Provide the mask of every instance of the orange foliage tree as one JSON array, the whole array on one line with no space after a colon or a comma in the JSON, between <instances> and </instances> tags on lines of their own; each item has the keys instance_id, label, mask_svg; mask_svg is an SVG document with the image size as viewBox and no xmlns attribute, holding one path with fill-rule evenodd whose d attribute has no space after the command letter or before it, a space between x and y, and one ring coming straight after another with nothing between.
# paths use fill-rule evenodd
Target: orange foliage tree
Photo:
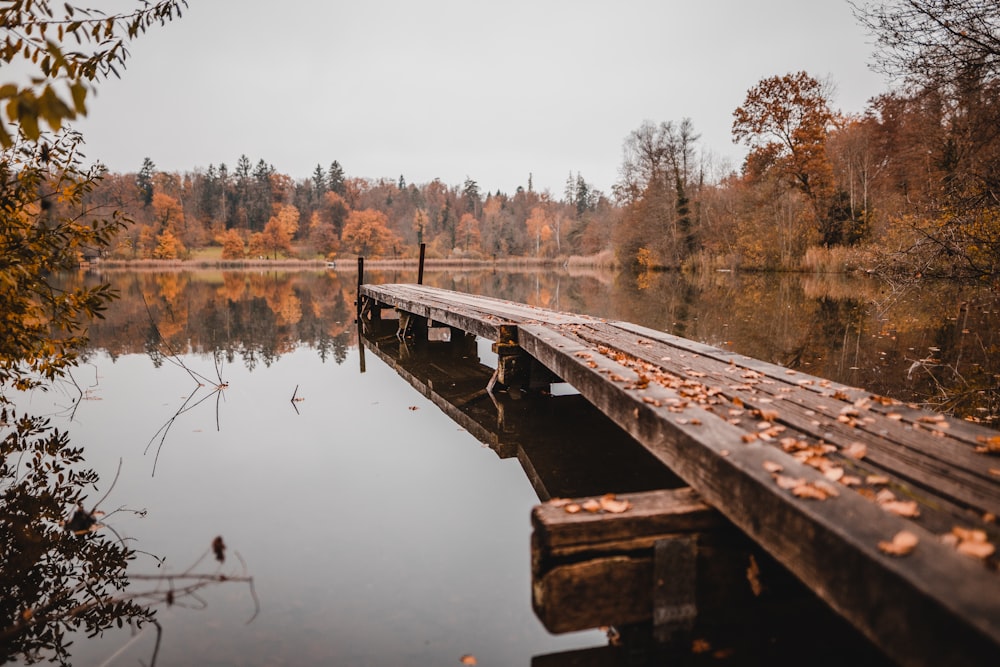
<instances>
[{"instance_id":1,"label":"orange foliage tree","mask_svg":"<svg viewBox=\"0 0 1000 667\"><path fill-rule=\"evenodd\" d=\"M167 227L157 238L157 245L153 252L153 257L157 259L178 259L183 258L187 251L179 238Z\"/></svg>"},{"instance_id":2,"label":"orange foliage tree","mask_svg":"<svg viewBox=\"0 0 1000 667\"><path fill-rule=\"evenodd\" d=\"M218 236L217 241L222 245L222 259L243 259L246 254L245 242L237 230L233 229L229 229Z\"/></svg>"},{"instance_id":3,"label":"orange foliage tree","mask_svg":"<svg viewBox=\"0 0 1000 667\"><path fill-rule=\"evenodd\" d=\"M342 243L345 248L352 252L361 256L376 255L382 255L393 251L400 241L399 237L389 229L387 218L384 213L371 209L358 210L349 213L342 235Z\"/></svg>"},{"instance_id":4,"label":"orange foliage tree","mask_svg":"<svg viewBox=\"0 0 1000 667\"><path fill-rule=\"evenodd\" d=\"M279 252L290 256L293 252L291 243L295 233L298 229L299 211L294 205L281 205L265 226L262 236L262 248L265 254L272 254L275 260Z\"/></svg>"},{"instance_id":5,"label":"orange foliage tree","mask_svg":"<svg viewBox=\"0 0 1000 667\"><path fill-rule=\"evenodd\" d=\"M479 222L472 213L464 213L460 219L456 228L456 246L461 248L465 252L478 252L481 245L481 241L480 226Z\"/></svg>"},{"instance_id":6,"label":"orange foliage tree","mask_svg":"<svg viewBox=\"0 0 1000 667\"><path fill-rule=\"evenodd\" d=\"M824 244L831 245L840 243L843 239L841 222L835 219L830 210L834 188L833 170L826 152L827 135L833 121L823 84L803 71L764 79L749 90L743 105L734 110L733 138L752 147L744 166L744 173L751 178L762 178L773 172L784 177L809 200Z\"/></svg>"}]
</instances>

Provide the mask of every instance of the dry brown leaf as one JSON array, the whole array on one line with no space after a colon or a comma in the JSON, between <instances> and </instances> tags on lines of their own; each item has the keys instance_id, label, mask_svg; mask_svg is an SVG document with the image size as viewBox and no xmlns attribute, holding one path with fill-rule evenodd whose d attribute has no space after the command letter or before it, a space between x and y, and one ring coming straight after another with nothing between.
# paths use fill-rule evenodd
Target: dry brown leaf
<instances>
[{"instance_id":1,"label":"dry brown leaf","mask_svg":"<svg viewBox=\"0 0 1000 667\"><path fill-rule=\"evenodd\" d=\"M1000 436L979 436L976 441L983 445L983 449L977 449L977 451L982 451L985 453L1000 453Z\"/></svg>"},{"instance_id":2,"label":"dry brown leaf","mask_svg":"<svg viewBox=\"0 0 1000 667\"><path fill-rule=\"evenodd\" d=\"M935 424L946 421L944 415L935 414L933 415L926 415L920 416L917 420L918 422L925 423Z\"/></svg>"},{"instance_id":3,"label":"dry brown leaf","mask_svg":"<svg viewBox=\"0 0 1000 667\"><path fill-rule=\"evenodd\" d=\"M988 542L962 541L957 545L957 551L964 555L983 560L992 556L995 552L995 546Z\"/></svg>"},{"instance_id":4,"label":"dry brown leaf","mask_svg":"<svg viewBox=\"0 0 1000 667\"><path fill-rule=\"evenodd\" d=\"M570 503L565 506L565 512L573 514L580 512L582 508L578 503Z\"/></svg>"},{"instance_id":5,"label":"dry brown leaf","mask_svg":"<svg viewBox=\"0 0 1000 667\"><path fill-rule=\"evenodd\" d=\"M694 654L702 654L711 651L711 645L707 639L697 638L692 641L691 652Z\"/></svg>"},{"instance_id":6,"label":"dry brown leaf","mask_svg":"<svg viewBox=\"0 0 1000 667\"><path fill-rule=\"evenodd\" d=\"M605 511L611 513L622 513L632 508L632 504L627 500L617 500L614 494L608 494L599 499L600 507Z\"/></svg>"},{"instance_id":7,"label":"dry brown leaf","mask_svg":"<svg viewBox=\"0 0 1000 667\"><path fill-rule=\"evenodd\" d=\"M908 518L914 518L919 516L920 514L916 501L902 501L894 500L886 502L881 505L885 510L896 515Z\"/></svg>"},{"instance_id":8,"label":"dry brown leaf","mask_svg":"<svg viewBox=\"0 0 1000 667\"><path fill-rule=\"evenodd\" d=\"M802 498L820 500L825 500L829 494L823 489L809 483L805 483L795 487L791 490L794 496Z\"/></svg>"},{"instance_id":9,"label":"dry brown leaf","mask_svg":"<svg viewBox=\"0 0 1000 667\"><path fill-rule=\"evenodd\" d=\"M843 450L843 454L848 457L859 460L864 458L867 454L867 447L864 443L858 442L852 442Z\"/></svg>"},{"instance_id":10,"label":"dry brown leaf","mask_svg":"<svg viewBox=\"0 0 1000 667\"><path fill-rule=\"evenodd\" d=\"M865 480L867 484L872 485L883 485L888 484L890 480L887 476L881 475L868 475Z\"/></svg>"},{"instance_id":11,"label":"dry brown leaf","mask_svg":"<svg viewBox=\"0 0 1000 667\"><path fill-rule=\"evenodd\" d=\"M741 436L741 440L745 443L749 443L753 442L758 439L757 434L753 433L745 433Z\"/></svg>"},{"instance_id":12,"label":"dry brown leaf","mask_svg":"<svg viewBox=\"0 0 1000 667\"><path fill-rule=\"evenodd\" d=\"M592 513L595 513L601 510L601 504L598 500L594 499L589 499L581 505L582 509Z\"/></svg>"},{"instance_id":13,"label":"dry brown leaf","mask_svg":"<svg viewBox=\"0 0 1000 667\"><path fill-rule=\"evenodd\" d=\"M888 413L887 412L886 417L891 420L900 421L903 419L903 415L899 413Z\"/></svg>"},{"instance_id":14,"label":"dry brown leaf","mask_svg":"<svg viewBox=\"0 0 1000 667\"><path fill-rule=\"evenodd\" d=\"M474 666L478 664L477 660L475 656L470 654L465 655L461 656L460 661L461 664L470 666Z\"/></svg>"},{"instance_id":15,"label":"dry brown leaf","mask_svg":"<svg viewBox=\"0 0 1000 667\"><path fill-rule=\"evenodd\" d=\"M844 475L839 481L841 485L848 486L856 486L861 485L862 481L860 477L851 475Z\"/></svg>"},{"instance_id":16,"label":"dry brown leaf","mask_svg":"<svg viewBox=\"0 0 1000 667\"><path fill-rule=\"evenodd\" d=\"M762 409L757 411L759 417L766 422L772 422L776 421L779 417L779 413L775 410L771 409Z\"/></svg>"},{"instance_id":17,"label":"dry brown leaf","mask_svg":"<svg viewBox=\"0 0 1000 667\"><path fill-rule=\"evenodd\" d=\"M903 556L907 555L913 551L919 542L917 536L909 531L903 530L894 535L891 541L879 541L878 548L884 553L895 556Z\"/></svg>"},{"instance_id":18,"label":"dry brown leaf","mask_svg":"<svg viewBox=\"0 0 1000 667\"><path fill-rule=\"evenodd\" d=\"M887 489L880 489L875 496L875 500L880 504L884 504L890 502L896 501L897 499L895 495L891 490Z\"/></svg>"},{"instance_id":19,"label":"dry brown leaf","mask_svg":"<svg viewBox=\"0 0 1000 667\"><path fill-rule=\"evenodd\" d=\"M762 465L765 470L771 473L779 473L783 470L783 466L775 462L769 461L764 461Z\"/></svg>"},{"instance_id":20,"label":"dry brown leaf","mask_svg":"<svg viewBox=\"0 0 1000 667\"><path fill-rule=\"evenodd\" d=\"M823 471L824 476L828 479L834 482L840 481L844 476L845 472L843 468L839 467L830 467Z\"/></svg>"},{"instance_id":21,"label":"dry brown leaf","mask_svg":"<svg viewBox=\"0 0 1000 667\"><path fill-rule=\"evenodd\" d=\"M968 529L957 526L952 529L952 534L953 534L963 541L978 542L982 543L987 541L987 535L984 530L974 529Z\"/></svg>"},{"instance_id":22,"label":"dry brown leaf","mask_svg":"<svg viewBox=\"0 0 1000 667\"><path fill-rule=\"evenodd\" d=\"M776 474L774 477L775 482L779 488L786 489L793 489L806 483L804 479L791 477L786 475Z\"/></svg>"},{"instance_id":23,"label":"dry brown leaf","mask_svg":"<svg viewBox=\"0 0 1000 667\"><path fill-rule=\"evenodd\" d=\"M546 504L557 508L564 507L572 503L571 499L563 498L552 498L548 500Z\"/></svg>"}]
</instances>

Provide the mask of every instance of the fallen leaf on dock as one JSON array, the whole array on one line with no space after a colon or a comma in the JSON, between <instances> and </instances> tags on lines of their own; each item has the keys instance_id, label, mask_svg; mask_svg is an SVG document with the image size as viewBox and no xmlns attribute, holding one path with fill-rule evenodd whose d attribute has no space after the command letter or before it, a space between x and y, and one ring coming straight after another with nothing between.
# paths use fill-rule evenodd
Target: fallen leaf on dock
<instances>
[{"instance_id":1,"label":"fallen leaf on dock","mask_svg":"<svg viewBox=\"0 0 1000 667\"><path fill-rule=\"evenodd\" d=\"M890 480L887 476L881 475L868 475L865 480L867 484L872 485L883 485L888 484Z\"/></svg>"},{"instance_id":2,"label":"fallen leaf on dock","mask_svg":"<svg viewBox=\"0 0 1000 667\"><path fill-rule=\"evenodd\" d=\"M843 454L848 457L859 460L864 458L867 454L867 447L864 443L858 442L852 442L843 450Z\"/></svg>"},{"instance_id":3,"label":"fallen leaf on dock","mask_svg":"<svg viewBox=\"0 0 1000 667\"><path fill-rule=\"evenodd\" d=\"M805 483L797 486L792 489L792 494L797 497L802 498L820 500L825 500L830 494L825 490L811 483Z\"/></svg>"},{"instance_id":4,"label":"fallen leaf on dock","mask_svg":"<svg viewBox=\"0 0 1000 667\"><path fill-rule=\"evenodd\" d=\"M550 498L546 504L557 508L564 507L572 503L572 500L565 498Z\"/></svg>"},{"instance_id":5,"label":"fallen leaf on dock","mask_svg":"<svg viewBox=\"0 0 1000 667\"><path fill-rule=\"evenodd\" d=\"M601 509L607 512L616 514L625 512L633 507L628 500L617 500L614 494L607 494L601 498L599 502Z\"/></svg>"},{"instance_id":6,"label":"fallen leaf on dock","mask_svg":"<svg viewBox=\"0 0 1000 667\"><path fill-rule=\"evenodd\" d=\"M776 474L774 477L775 482L779 488L786 489L792 489L806 483L805 479L791 477L786 475Z\"/></svg>"},{"instance_id":7,"label":"fallen leaf on dock","mask_svg":"<svg viewBox=\"0 0 1000 667\"><path fill-rule=\"evenodd\" d=\"M595 513L601 510L601 503L594 499L589 499L581 505L582 509L592 513Z\"/></svg>"},{"instance_id":8,"label":"fallen leaf on dock","mask_svg":"<svg viewBox=\"0 0 1000 667\"><path fill-rule=\"evenodd\" d=\"M582 509L580 505L576 503L569 503L564 508L566 513L574 514L580 512Z\"/></svg>"},{"instance_id":9,"label":"fallen leaf on dock","mask_svg":"<svg viewBox=\"0 0 1000 667\"><path fill-rule=\"evenodd\" d=\"M769 461L764 461L762 464L765 470L771 473L779 473L783 471L783 466L775 462Z\"/></svg>"},{"instance_id":10,"label":"fallen leaf on dock","mask_svg":"<svg viewBox=\"0 0 1000 667\"><path fill-rule=\"evenodd\" d=\"M895 534L891 541L879 541L878 548L884 553L895 556L904 556L910 554L920 542L916 535L906 530L903 530Z\"/></svg>"},{"instance_id":11,"label":"fallen leaf on dock","mask_svg":"<svg viewBox=\"0 0 1000 667\"><path fill-rule=\"evenodd\" d=\"M920 514L916 501L902 501L894 500L880 504L885 510L896 515L908 518L914 518L919 516Z\"/></svg>"},{"instance_id":12,"label":"fallen leaf on dock","mask_svg":"<svg viewBox=\"0 0 1000 667\"><path fill-rule=\"evenodd\" d=\"M988 541L986 532L978 529L968 529L956 526L951 533L942 537L942 541L955 547L958 552L964 555L982 560L986 559L995 553L995 546Z\"/></svg>"},{"instance_id":13,"label":"fallen leaf on dock","mask_svg":"<svg viewBox=\"0 0 1000 667\"><path fill-rule=\"evenodd\" d=\"M977 437L977 441L983 445L982 447L977 447L976 451L980 453L1000 454L1000 436L992 436L988 437L984 436Z\"/></svg>"}]
</instances>

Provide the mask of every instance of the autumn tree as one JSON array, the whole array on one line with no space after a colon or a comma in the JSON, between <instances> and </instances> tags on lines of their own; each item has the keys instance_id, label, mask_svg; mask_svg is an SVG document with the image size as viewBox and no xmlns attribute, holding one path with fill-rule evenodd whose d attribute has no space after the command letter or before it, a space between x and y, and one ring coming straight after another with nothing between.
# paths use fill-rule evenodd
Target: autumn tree
<instances>
[{"instance_id":1,"label":"autumn tree","mask_svg":"<svg viewBox=\"0 0 1000 667\"><path fill-rule=\"evenodd\" d=\"M904 263L923 271L979 277L1000 273L1000 118L1000 4L990 0L943 2L936 0L891 0L875 5L856 6L854 11L877 39L876 63L885 71L904 80L906 88L880 99L882 125L899 122L885 111L919 112L908 114L913 118L927 118L926 132L914 137L909 153L925 158L924 170L930 196L925 209L909 211L894 222L911 230L912 245L902 255Z\"/></svg>"},{"instance_id":2,"label":"autumn tree","mask_svg":"<svg viewBox=\"0 0 1000 667\"><path fill-rule=\"evenodd\" d=\"M842 221L830 212L832 198L835 192L832 168L826 153L827 136L833 119L824 85L802 71L781 76L774 76L762 80L748 91L744 103L734 111L732 130L734 140L744 143L751 148L744 165L744 173L751 178L761 178L773 173L786 180L807 198L823 243L828 246L841 243L845 236Z\"/></svg>"},{"instance_id":3,"label":"autumn tree","mask_svg":"<svg viewBox=\"0 0 1000 667\"><path fill-rule=\"evenodd\" d=\"M413 229L416 234L417 244L419 245L424 243L424 234L429 222L429 218L425 209L417 208L414 212L412 224Z\"/></svg>"},{"instance_id":4,"label":"autumn tree","mask_svg":"<svg viewBox=\"0 0 1000 667\"><path fill-rule=\"evenodd\" d=\"M360 256L381 255L392 252L399 238L389 230L387 217L382 212L371 209L350 212L344 227L341 240L344 247L351 252Z\"/></svg>"},{"instance_id":5,"label":"autumn tree","mask_svg":"<svg viewBox=\"0 0 1000 667\"><path fill-rule=\"evenodd\" d=\"M543 245L548 243L552 236L552 219L545 205L539 205L532 208L531 213L525 223L529 235L533 240L535 256L541 256Z\"/></svg>"},{"instance_id":6,"label":"autumn tree","mask_svg":"<svg viewBox=\"0 0 1000 667\"><path fill-rule=\"evenodd\" d=\"M328 259L335 257L340 245L339 235L334 227L331 223L324 221L318 210L312 214L309 226L309 240L314 250Z\"/></svg>"},{"instance_id":7,"label":"autumn tree","mask_svg":"<svg viewBox=\"0 0 1000 667\"><path fill-rule=\"evenodd\" d=\"M481 239L479 222L472 213L464 213L458 223L456 230L456 239L457 247L461 248L463 252L477 252L480 247Z\"/></svg>"},{"instance_id":8,"label":"autumn tree","mask_svg":"<svg viewBox=\"0 0 1000 667\"><path fill-rule=\"evenodd\" d=\"M170 228L166 228L157 238L156 247L153 252L154 259L167 259L171 260L183 258L186 253L186 249L181 241Z\"/></svg>"},{"instance_id":9,"label":"autumn tree","mask_svg":"<svg viewBox=\"0 0 1000 667\"><path fill-rule=\"evenodd\" d=\"M183 226L184 220L184 213L180 203L176 198L158 191L153 197L152 206L156 222L159 226L165 229L170 229L176 232Z\"/></svg>"},{"instance_id":10,"label":"autumn tree","mask_svg":"<svg viewBox=\"0 0 1000 667\"><path fill-rule=\"evenodd\" d=\"M299 218L299 211L293 205L282 205L277 210L275 214L270 217L263 231L263 246L264 254L271 253L276 260L279 252L288 255L292 254L292 240L298 228Z\"/></svg>"},{"instance_id":11,"label":"autumn tree","mask_svg":"<svg viewBox=\"0 0 1000 667\"><path fill-rule=\"evenodd\" d=\"M654 123L647 121L629 135L624 142L620 179L615 188L616 196L625 206L625 215L616 233L620 259L627 264L634 264L639 250L644 248L651 253L653 263L662 266L677 266L697 250L696 231L691 205L692 172L695 167L694 150L698 137L689 118L677 124L669 122Z\"/></svg>"},{"instance_id":12,"label":"autumn tree","mask_svg":"<svg viewBox=\"0 0 1000 667\"><path fill-rule=\"evenodd\" d=\"M246 254L246 249L244 241L242 237L238 231L234 229L227 229L216 238L222 247L221 257L228 260L239 259L243 259Z\"/></svg>"}]
</instances>

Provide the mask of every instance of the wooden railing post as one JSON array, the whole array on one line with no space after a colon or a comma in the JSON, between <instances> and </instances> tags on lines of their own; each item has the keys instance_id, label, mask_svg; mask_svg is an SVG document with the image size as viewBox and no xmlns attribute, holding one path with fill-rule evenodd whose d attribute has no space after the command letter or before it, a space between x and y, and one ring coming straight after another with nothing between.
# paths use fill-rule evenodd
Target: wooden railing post
<instances>
[{"instance_id":1,"label":"wooden railing post","mask_svg":"<svg viewBox=\"0 0 1000 667\"><path fill-rule=\"evenodd\" d=\"M426 244L422 242L419 248L419 256L418 273L417 284L422 286L423 280L424 268L425 256L425 252Z\"/></svg>"},{"instance_id":2,"label":"wooden railing post","mask_svg":"<svg viewBox=\"0 0 1000 667\"><path fill-rule=\"evenodd\" d=\"M361 287L364 281L364 258L360 256L358 257L357 278L356 311L359 323L360 323L362 307L360 292Z\"/></svg>"}]
</instances>

